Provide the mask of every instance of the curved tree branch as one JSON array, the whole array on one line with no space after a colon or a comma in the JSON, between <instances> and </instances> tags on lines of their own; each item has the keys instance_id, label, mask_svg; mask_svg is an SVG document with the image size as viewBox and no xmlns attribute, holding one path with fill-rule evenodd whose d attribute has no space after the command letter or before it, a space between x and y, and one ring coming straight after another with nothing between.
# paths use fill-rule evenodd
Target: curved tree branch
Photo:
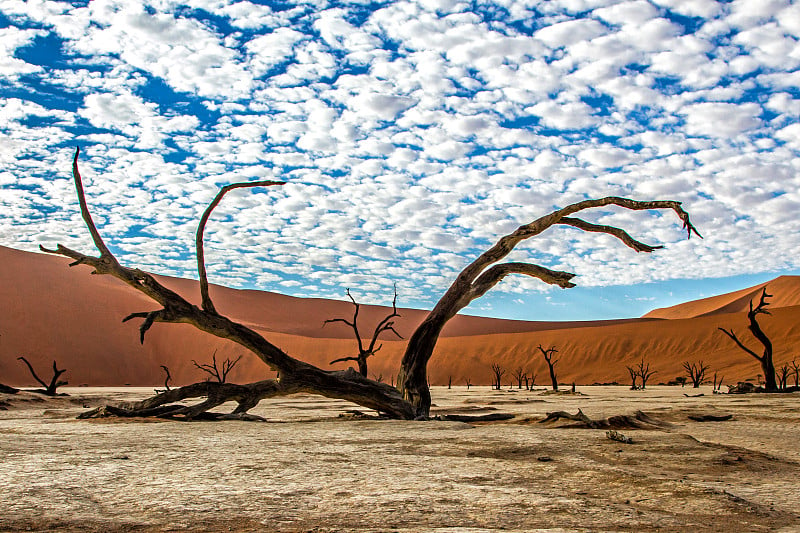
<instances>
[{"instance_id":1,"label":"curved tree branch","mask_svg":"<svg viewBox=\"0 0 800 533\"><path fill-rule=\"evenodd\" d=\"M568 217L563 217L559 222L559 224L569 225L588 232L594 232L605 233L616 237L620 240L627 246L638 252L645 252L649 253L655 250L664 248L661 246L651 246L636 240L631 237L628 233L621 229L611 226L593 224L578 218Z\"/></svg>"},{"instance_id":2,"label":"curved tree branch","mask_svg":"<svg viewBox=\"0 0 800 533\"><path fill-rule=\"evenodd\" d=\"M39 378L31 364L24 356L21 356L17 359L25 363L34 379L46 389L48 385L40 378Z\"/></svg>"},{"instance_id":3,"label":"curved tree branch","mask_svg":"<svg viewBox=\"0 0 800 533\"><path fill-rule=\"evenodd\" d=\"M763 358L752 350L748 348L741 342L733 331L734 330L727 330L721 327L717 328L724 333L730 338L744 351L752 356L760 362Z\"/></svg>"},{"instance_id":4,"label":"curved tree branch","mask_svg":"<svg viewBox=\"0 0 800 533\"><path fill-rule=\"evenodd\" d=\"M264 186L272 186L286 184L283 182L265 180L263 181L233 183L222 187L211 203L207 207L200 220L196 234L196 249L197 263L203 311L204 310L211 313L217 313L209 294L207 275L204 259L204 246L203 241L205 226L212 212L225 195L229 191L241 188L248 188Z\"/></svg>"},{"instance_id":5,"label":"curved tree branch","mask_svg":"<svg viewBox=\"0 0 800 533\"><path fill-rule=\"evenodd\" d=\"M576 284L569 282L576 275L571 273L559 271L554 271L534 264L524 263L502 263L504 264L494 265L483 272L473 284L472 289L467 295L472 301L482 296L509 274L521 274L537 278L546 283L560 286L562 288L572 288Z\"/></svg>"}]
</instances>

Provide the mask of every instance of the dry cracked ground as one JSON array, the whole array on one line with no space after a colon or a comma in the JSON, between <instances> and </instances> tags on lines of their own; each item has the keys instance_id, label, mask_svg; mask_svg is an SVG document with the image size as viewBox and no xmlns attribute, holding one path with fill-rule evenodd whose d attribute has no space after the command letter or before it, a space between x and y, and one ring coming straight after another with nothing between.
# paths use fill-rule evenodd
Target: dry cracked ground
<instances>
[{"instance_id":1,"label":"dry cracked ground","mask_svg":"<svg viewBox=\"0 0 800 533\"><path fill-rule=\"evenodd\" d=\"M183 422L136 419L76 420L80 411L109 400L141 398L152 394L152 389L65 389L71 396L46 400L29 393L0 397L0 480L0 531L388 531L644 531L800 531L800 395L714 395L709 388L654 387L641 392L619 387L579 387L580 394L555 395L521 390L490 391L487 387L434 388L435 413L471 414L512 413L512 420L490 423L438 421L417 422L362 419L347 414L353 404L304 395L262 402L253 412L268 418L269 422ZM654 429L620 429L634 441L629 445L608 439L604 429L579 429L539 423L551 411L575 412L579 409L594 419L643 411L668 425ZM733 415L729 421L696 422L688 417L697 414Z\"/></svg>"}]
</instances>

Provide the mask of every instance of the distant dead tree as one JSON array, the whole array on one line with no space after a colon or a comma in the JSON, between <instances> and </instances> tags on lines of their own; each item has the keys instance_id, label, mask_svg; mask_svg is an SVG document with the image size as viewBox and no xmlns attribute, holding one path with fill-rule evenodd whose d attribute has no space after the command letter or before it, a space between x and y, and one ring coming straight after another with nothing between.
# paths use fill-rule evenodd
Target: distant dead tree
<instances>
[{"instance_id":1,"label":"distant dead tree","mask_svg":"<svg viewBox=\"0 0 800 533\"><path fill-rule=\"evenodd\" d=\"M717 376L717 372L715 372L713 376L713 391L718 392L720 391L723 383L723 376L719 376L719 379Z\"/></svg>"},{"instance_id":2,"label":"distant dead tree","mask_svg":"<svg viewBox=\"0 0 800 533\"><path fill-rule=\"evenodd\" d=\"M628 370L631 380L631 385L630 390L637 390L638 388L636 384L636 381L638 376L638 372L634 367L625 365L627 370Z\"/></svg>"},{"instance_id":3,"label":"distant dead tree","mask_svg":"<svg viewBox=\"0 0 800 533\"><path fill-rule=\"evenodd\" d=\"M530 377L526 376L526 389L530 390L534 389L537 376L536 372L532 370L529 375L529 376Z\"/></svg>"},{"instance_id":4,"label":"distant dead tree","mask_svg":"<svg viewBox=\"0 0 800 533\"><path fill-rule=\"evenodd\" d=\"M226 383L226 380L229 373L236 365L242 357L241 355L234 360L227 358L222 362L222 366L218 368L216 357L216 349L212 355L212 364L198 364L195 360L191 360L194 366L210 375L209 379L214 378L219 383Z\"/></svg>"},{"instance_id":5,"label":"distant dead tree","mask_svg":"<svg viewBox=\"0 0 800 533\"><path fill-rule=\"evenodd\" d=\"M452 383L452 375L448 375L448 384L447 386L449 391L451 389Z\"/></svg>"},{"instance_id":6,"label":"distant dead tree","mask_svg":"<svg viewBox=\"0 0 800 533\"><path fill-rule=\"evenodd\" d=\"M652 377L657 371L649 369L649 362L645 363L643 357L639 364L634 367L636 374L641 381L641 385L640 389L646 389L646 384L650 377Z\"/></svg>"},{"instance_id":7,"label":"distant dead tree","mask_svg":"<svg viewBox=\"0 0 800 533\"><path fill-rule=\"evenodd\" d=\"M558 383L555 371L555 366L559 359L554 358L554 354L558 351L555 347L551 347L546 349L540 344L538 347L548 366L552 386L552 390L557 391L558 389Z\"/></svg>"},{"instance_id":8,"label":"distant dead tree","mask_svg":"<svg viewBox=\"0 0 800 533\"><path fill-rule=\"evenodd\" d=\"M518 389L522 389L523 381L527 382L527 375L525 371L524 371L522 367L519 367L513 371L512 375L516 381L518 386Z\"/></svg>"},{"instance_id":9,"label":"distant dead tree","mask_svg":"<svg viewBox=\"0 0 800 533\"><path fill-rule=\"evenodd\" d=\"M464 379L467 390L469 390L472 384L470 378L468 377L464 378Z\"/></svg>"},{"instance_id":10,"label":"distant dead tree","mask_svg":"<svg viewBox=\"0 0 800 533\"><path fill-rule=\"evenodd\" d=\"M203 255L204 229L214 209L228 192L246 188L280 186L286 182L264 180L229 184L222 187L201 216L195 239L201 301L198 306L164 285L154 276L138 268L123 266L104 241L91 216L78 167L80 149L76 149L72 164L72 173L81 214L98 254L88 255L59 244L54 249L39 247L44 252L72 258L71 266L81 265L91 268L95 274L112 276L159 305L157 309L131 313L125 320L140 320L139 335L141 343L155 323L175 323L188 324L201 331L235 343L254 354L280 377L240 386L206 382L180 387L148 399L126 404L125 408L109 405L89 413L84 417L118 413L130 416L158 416L190 420L214 415L208 410L234 400L240 404L228 418L245 419L246 412L264 398L306 392L349 401L399 419L426 419L430 418L431 396L427 377L428 367L443 329L451 319L470 304L484 295L509 275L524 275L564 288L574 287L574 274L524 262L503 262L521 243L538 236L550 228L568 226L580 231L600 233L616 238L634 251L648 253L660 248L639 241L620 228L592 223L574 215L591 209L615 207L632 211L671 210L679 217L688 236L698 233L680 202L667 200L640 201L614 196L580 200L525 223L499 239L459 272L451 284L410 337L398 370L397 388L371 380L354 371L327 371L290 355L258 332L219 313L212 302ZM206 398L200 403L189 406L177 403L190 398Z\"/></svg>"},{"instance_id":11,"label":"distant dead tree","mask_svg":"<svg viewBox=\"0 0 800 533\"><path fill-rule=\"evenodd\" d=\"M382 383L383 381L383 374L381 373L374 373L372 374L373 380L374 380L379 383Z\"/></svg>"},{"instance_id":12,"label":"distant dead tree","mask_svg":"<svg viewBox=\"0 0 800 533\"><path fill-rule=\"evenodd\" d=\"M800 366L795 359L793 359L790 364L791 365L794 376L795 387L800 387Z\"/></svg>"},{"instance_id":13,"label":"distant dead tree","mask_svg":"<svg viewBox=\"0 0 800 533\"><path fill-rule=\"evenodd\" d=\"M787 382L792 370L789 364L785 362L779 370L777 376L778 383L779 389L784 390L787 388Z\"/></svg>"},{"instance_id":14,"label":"distant dead tree","mask_svg":"<svg viewBox=\"0 0 800 533\"><path fill-rule=\"evenodd\" d=\"M687 377L683 376L677 376L674 381L682 387L684 387L687 381Z\"/></svg>"},{"instance_id":15,"label":"distant dead tree","mask_svg":"<svg viewBox=\"0 0 800 533\"><path fill-rule=\"evenodd\" d=\"M166 375L165 378L164 383L164 387L165 391L167 391L171 390L169 384L172 378L170 374L169 368L165 365L160 365L160 366L164 371Z\"/></svg>"},{"instance_id":16,"label":"distant dead tree","mask_svg":"<svg viewBox=\"0 0 800 533\"><path fill-rule=\"evenodd\" d=\"M687 371L688 377L692 380L693 388L697 388L704 383L706 371L710 368L710 365L704 365L702 359L697 363L691 363L688 361L683 362L683 368Z\"/></svg>"},{"instance_id":17,"label":"distant dead tree","mask_svg":"<svg viewBox=\"0 0 800 533\"><path fill-rule=\"evenodd\" d=\"M758 304L754 308L752 299L750 303L747 315L749 322L748 328L756 339L763 345L763 352L760 356L741 342L732 329L728 330L721 327L717 328L724 333L735 342L737 346L760 362L764 374L765 388L766 392L776 392L778 388L776 381L775 370L773 360L773 347L772 343L768 337L763 331L757 320L758 314L763 314L767 315L771 314L767 309L769 303L765 300L773 296L766 293L766 287L764 287Z\"/></svg>"},{"instance_id":18,"label":"distant dead tree","mask_svg":"<svg viewBox=\"0 0 800 533\"><path fill-rule=\"evenodd\" d=\"M493 379L492 384L494 389L501 390L501 378L506 372L498 363L492 363L491 368L493 375Z\"/></svg>"},{"instance_id":19,"label":"distant dead tree","mask_svg":"<svg viewBox=\"0 0 800 533\"><path fill-rule=\"evenodd\" d=\"M54 372L49 384L45 383L36 373L30 362L25 357L21 356L17 359L25 363L33 377L37 382L41 384L45 389L32 391L34 392L41 393L50 396L57 396L57 388L69 384L65 381L58 381L58 378L67 370L65 369L58 370L56 361L54 359L52 367Z\"/></svg>"},{"instance_id":20,"label":"distant dead tree","mask_svg":"<svg viewBox=\"0 0 800 533\"><path fill-rule=\"evenodd\" d=\"M339 358L332 361L328 364L333 364L346 361L356 361L358 365L358 370L361 375L366 377L368 372L368 366L367 359L376 353L381 349L382 345L375 346L381 333L388 331L393 332L398 338L404 339L394 328L394 322L392 318L399 317L396 306L397 294L397 289L395 284L394 291L394 296L392 304L392 312L388 315L376 326L371 339L369 345L365 347L357 323L360 307L351 294L350 289L346 289L346 294L354 306L354 312L352 321L342 318L328 319L323 323L323 327L330 323L341 322L353 329L358 346L358 355Z\"/></svg>"}]
</instances>

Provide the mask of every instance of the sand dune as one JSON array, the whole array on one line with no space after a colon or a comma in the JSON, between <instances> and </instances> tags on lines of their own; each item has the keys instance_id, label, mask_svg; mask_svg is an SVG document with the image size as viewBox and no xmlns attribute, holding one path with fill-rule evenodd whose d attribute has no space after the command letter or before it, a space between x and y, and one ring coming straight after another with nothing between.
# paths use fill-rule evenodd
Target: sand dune
<instances>
[{"instance_id":1,"label":"sand dune","mask_svg":"<svg viewBox=\"0 0 800 533\"><path fill-rule=\"evenodd\" d=\"M763 288L767 286L767 292L773 296L767 300L771 308L796 306L800 305L800 276L781 276L773 280L752 287L729 293L684 303L665 308L656 309L644 315L643 318L677 319L729 313L747 312L751 301L758 303Z\"/></svg>"},{"instance_id":2,"label":"sand dune","mask_svg":"<svg viewBox=\"0 0 800 533\"><path fill-rule=\"evenodd\" d=\"M46 373L54 358L69 371L65 376L72 385L155 385L163 379L160 364L168 365L177 384L200 380L205 376L192 365L191 360L208 361L216 350L218 359L243 355L241 363L231 374L232 381L250 381L272 375L262 362L233 343L215 338L182 324L155 324L143 345L138 342L138 324L120 322L130 312L153 310L157 305L115 279L105 276L91 276L89 267L68 268L64 258L0 248L0 303L0 383L23 386L35 385L23 365L15 359L24 354ZM561 357L558 367L560 381L567 383L626 382L626 366L644 357L659 371L653 382L669 380L680 374L683 360L703 360L725 376L726 382L755 377L760 370L756 361L738 350L716 327L733 327L747 340L746 317L741 311L750 295L760 291L758 287L666 309L673 320L642 319L556 323L515 321L458 316L448 326L429 367L433 384L462 383L466 377L476 384L490 383L489 364L498 362L510 371L519 366L539 374L538 382L544 383L545 368L535 347L540 344L557 346ZM294 356L329 369L329 360L353 353L355 344L350 329L338 323L321 328L325 319L353 316L350 302L295 298L272 293L212 287L212 295L220 312L246 323ZM763 318L764 327L775 343L778 365L800 354L800 305L782 305L800 300L797 277L781 277L768 285L775 301L773 315ZM389 381L396 371L406 341L385 340L383 350L371 361L371 370ZM427 311L402 309L396 327L406 338L424 317ZM163 277L165 283L191 300L197 302L197 282ZM386 314L387 308L364 306L360 318L366 332Z\"/></svg>"}]
</instances>

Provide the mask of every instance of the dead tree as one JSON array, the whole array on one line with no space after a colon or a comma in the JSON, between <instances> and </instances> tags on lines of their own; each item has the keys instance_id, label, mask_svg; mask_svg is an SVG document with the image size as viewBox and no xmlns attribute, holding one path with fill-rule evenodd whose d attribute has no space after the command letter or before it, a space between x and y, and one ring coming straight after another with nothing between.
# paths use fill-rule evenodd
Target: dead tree
<instances>
[{"instance_id":1,"label":"dead tree","mask_svg":"<svg viewBox=\"0 0 800 533\"><path fill-rule=\"evenodd\" d=\"M636 384L636 380L638 376L638 372L635 368L630 366L626 366L627 371L628 370L631 380L631 385L630 390L637 390L638 388Z\"/></svg>"},{"instance_id":2,"label":"dead tree","mask_svg":"<svg viewBox=\"0 0 800 533\"><path fill-rule=\"evenodd\" d=\"M497 363L492 363L491 368L493 375L493 379L492 384L493 388L497 390L501 390L501 379L503 375L507 372Z\"/></svg>"},{"instance_id":3,"label":"dead tree","mask_svg":"<svg viewBox=\"0 0 800 533\"><path fill-rule=\"evenodd\" d=\"M227 377L229 373L236 365L242 357L241 355L234 360L227 358L222 362L222 366L218 367L216 359L216 351L213 352L211 364L199 364L194 360L192 360L193 365L204 372L209 374L209 378L207 380L214 378L218 383L226 383Z\"/></svg>"},{"instance_id":4,"label":"dead tree","mask_svg":"<svg viewBox=\"0 0 800 533\"><path fill-rule=\"evenodd\" d=\"M357 321L361 304L357 303L352 296L349 289L345 289L348 297L354 305L354 312L352 321L342 318L329 319L323 323L323 327L329 323L341 322L352 328L358 345L358 355L339 358L330 362L330 364L347 361L356 361L358 365L358 370L361 375L365 377L368 375L368 366L367 359L379 351L382 347L382 345L375 346L381 333L388 331L393 332L398 338L404 339L394 328L394 321L390 319L402 316L397 313L396 303L397 297L397 290L395 284L392 306L392 312L388 315L376 326L369 344L366 348L360 334Z\"/></svg>"},{"instance_id":5,"label":"dead tree","mask_svg":"<svg viewBox=\"0 0 800 533\"><path fill-rule=\"evenodd\" d=\"M531 371L530 374L530 380L529 382L527 375L526 378L526 389L529 390L533 390L535 386L537 375L535 371Z\"/></svg>"},{"instance_id":6,"label":"dead tree","mask_svg":"<svg viewBox=\"0 0 800 533\"><path fill-rule=\"evenodd\" d=\"M465 385L467 389L468 390L469 390L472 384L470 378L466 377L468 378L464 378Z\"/></svg>"},{"instance_id":7,"label":"dead tree","mask_svg":"<svg viewBox=\"0 0 800 533\"><path fill-rule=\"evenodd\" d=\"M524 371L522 367L518 367L518 368L514 370L513 374L512 374L518 385L518 389L522 389L523 381L527 382L527 375L525 371Z\"/></svg>"},{"instance_id":8,"label":"dead tree","mask_svg":"<svg viewBox=\"0 0 800 533\"><path fill-rule=\"evenodd\" d=\"M59 377L67 370L65 369L58 370L55 359L53 362L52 369L53 367L53 375L49 384L45 383L36 373L30 362L25 357L21 356L17 359L25 363L33 377L33 378L45 388L40 390L39 389L32 391L50 396L57 396L57 388L69 384L65 381L58 381Z\"/></svg>"},{"instance_id":9,"label":"dead tree","mask_svg":"<svg viewBox=\"0 0 800 533\"><path fill-rule=\"evenodd\" d=\"M793 359L790 364L791 365L794 376L795 387L800 387L800 365Z\"/></svg>"},{"instance_id":10,"label":"dead tree","mask_svg":"<svg viewBox=\"0 0 800 533\"><path fill-rule=\"evenodd\" d=\"M161 367L164 371L166 375L165 378L164 385L165 391L167 391L171 390L169 384L172 378L170 374L169 368L165 365L161 365Z\"/></svg>"},{"instance_id":11,"label":"dead tree","mask_svg":"<svg viewBox=\"0 0 800 533\"><path fill-rule=\"evenodd\" d=\"M78 168L79 149L75 151L72 168L81 214L100 256L90 256L59 244L55 249L40 247L42 251L73 258L72 266L87 265L97 274L113 276L160 305L159 310L133 313L124 320L141 319L140 341L144 342L146 334L155 323L185 323L205 332L238 344L253 353L281 377L236 388L222 384L201 383L173 389L150 400L157 403L186 394L206 395L207 400L191 408L175 408L181 418L194 418L228 399L242 400L237 409L239 415L265 397L304 392L350 401L393 417L407 419L428 419L431 403L427 374L427 367L443 327L453 317L471 302L482 296L509 274L527 275L564 288L572 287L574 274L549 269L534 264L514 262L500 263L519 244L556 225L570 226L583 231L603 233L613 236L635 251L648 253L660 248L637 241L622 229L588 222L570 215L589 209L612 206L635 211L654 210L672 210L681 220L688 236L699 234L678 201L639 201L616 197L583 200L554 211L531 222L504 236L459 273L454 281L410 338L399 369L397 388L371 380L354 371L326 371L292 357L252 329L218 313L211 300L203 255L203 231L212 212L229 190L262 186L280 186L284 182L264 181L230 184L222 188L201 216L195 242L202 303L199 308L163 285L153 276L139 269L122 266L104 242L91 217Z\"/></svg>"},{"instance_id":12,"label":"dead tree","mask_svg":"<svg viewBox=\"0 0 800 533\"><path fill-rule=\"evenodd\" d=\"M557 353L557 349L553 346L545 350L541 344L538 347L538 348L542 354L548 366L552 385L552 390L557 391L558 389L558 383L555 371L555 366L559 360L554 358L554 354Z\"/></svg>"},{"instance_id":13,"label":"dead tree","mask_svg":"<svg viewBox=\"0 0 800 533\"><path fill-rule=\"evenodd\" d=\"M637 374L641 382L641 388L642 390L646 388L646 384L650 377L652 377L658 371L649 369L649 362L646 364L643 358L642 359L636 368Z\"/></svg>"},{"instance_id":14,"label":"dead tree","mask_svg":"<svg viewBox=\"0 0 800 533\"><path fill-rule=\"evenodd\" d=\"M778 382L778 386L780 390L785 390L787 387L787 383L789 376L791 373L791 368L788 364L784 364L779 370L777 377Z\"/></svg>"},{"instance_id":15,"label":"dead tree","mask_svg":"<svg viewBox=\"0 0 800 533\"><path fill-rule=\"evenodd\" d=\"M762 314L768 315L771 313L766 309L769 304L765 299L773 297L766 293L766 287L764 287L758 304L754 308L752 299L750 303L747 315L749 323L748 328L756 339L763 345L763 352L760 356L741 342L732 329L728 330L721 327L717 328L724 333L735 342L737 346L760 362L764 374L765 388L766 392L776 392L778 388L776 381L775 370L773 360L773 348L772 343L768 337L763 331L757 320L757 315Z\"/></svg>"},{"instance_id":16,"label":"dead tree","mask_svg":"<svg viewBox=\"0 0 800 533\"><path fill-rule=\"evenodd\" d=\"M702 360L698 363L691 363L688 361L683 362L682 366L687 371L688 377L692 380L693 388L697 388L705 382L705 373L711 367L708 365L704 365Z\"/></svg>"},{"instance_id":17,"label":"dead tree","mask_svg":"<svg viewBox=\"0 0 800 533\"><path fill-rule=\"evenodd\" d=\"M715 392L719 392L721 389L723 382L724 376L719 376L719 379L717 376L717 372L715 372L713 376L713 389L711 389Z\"/></svg>"}]
</instances>

